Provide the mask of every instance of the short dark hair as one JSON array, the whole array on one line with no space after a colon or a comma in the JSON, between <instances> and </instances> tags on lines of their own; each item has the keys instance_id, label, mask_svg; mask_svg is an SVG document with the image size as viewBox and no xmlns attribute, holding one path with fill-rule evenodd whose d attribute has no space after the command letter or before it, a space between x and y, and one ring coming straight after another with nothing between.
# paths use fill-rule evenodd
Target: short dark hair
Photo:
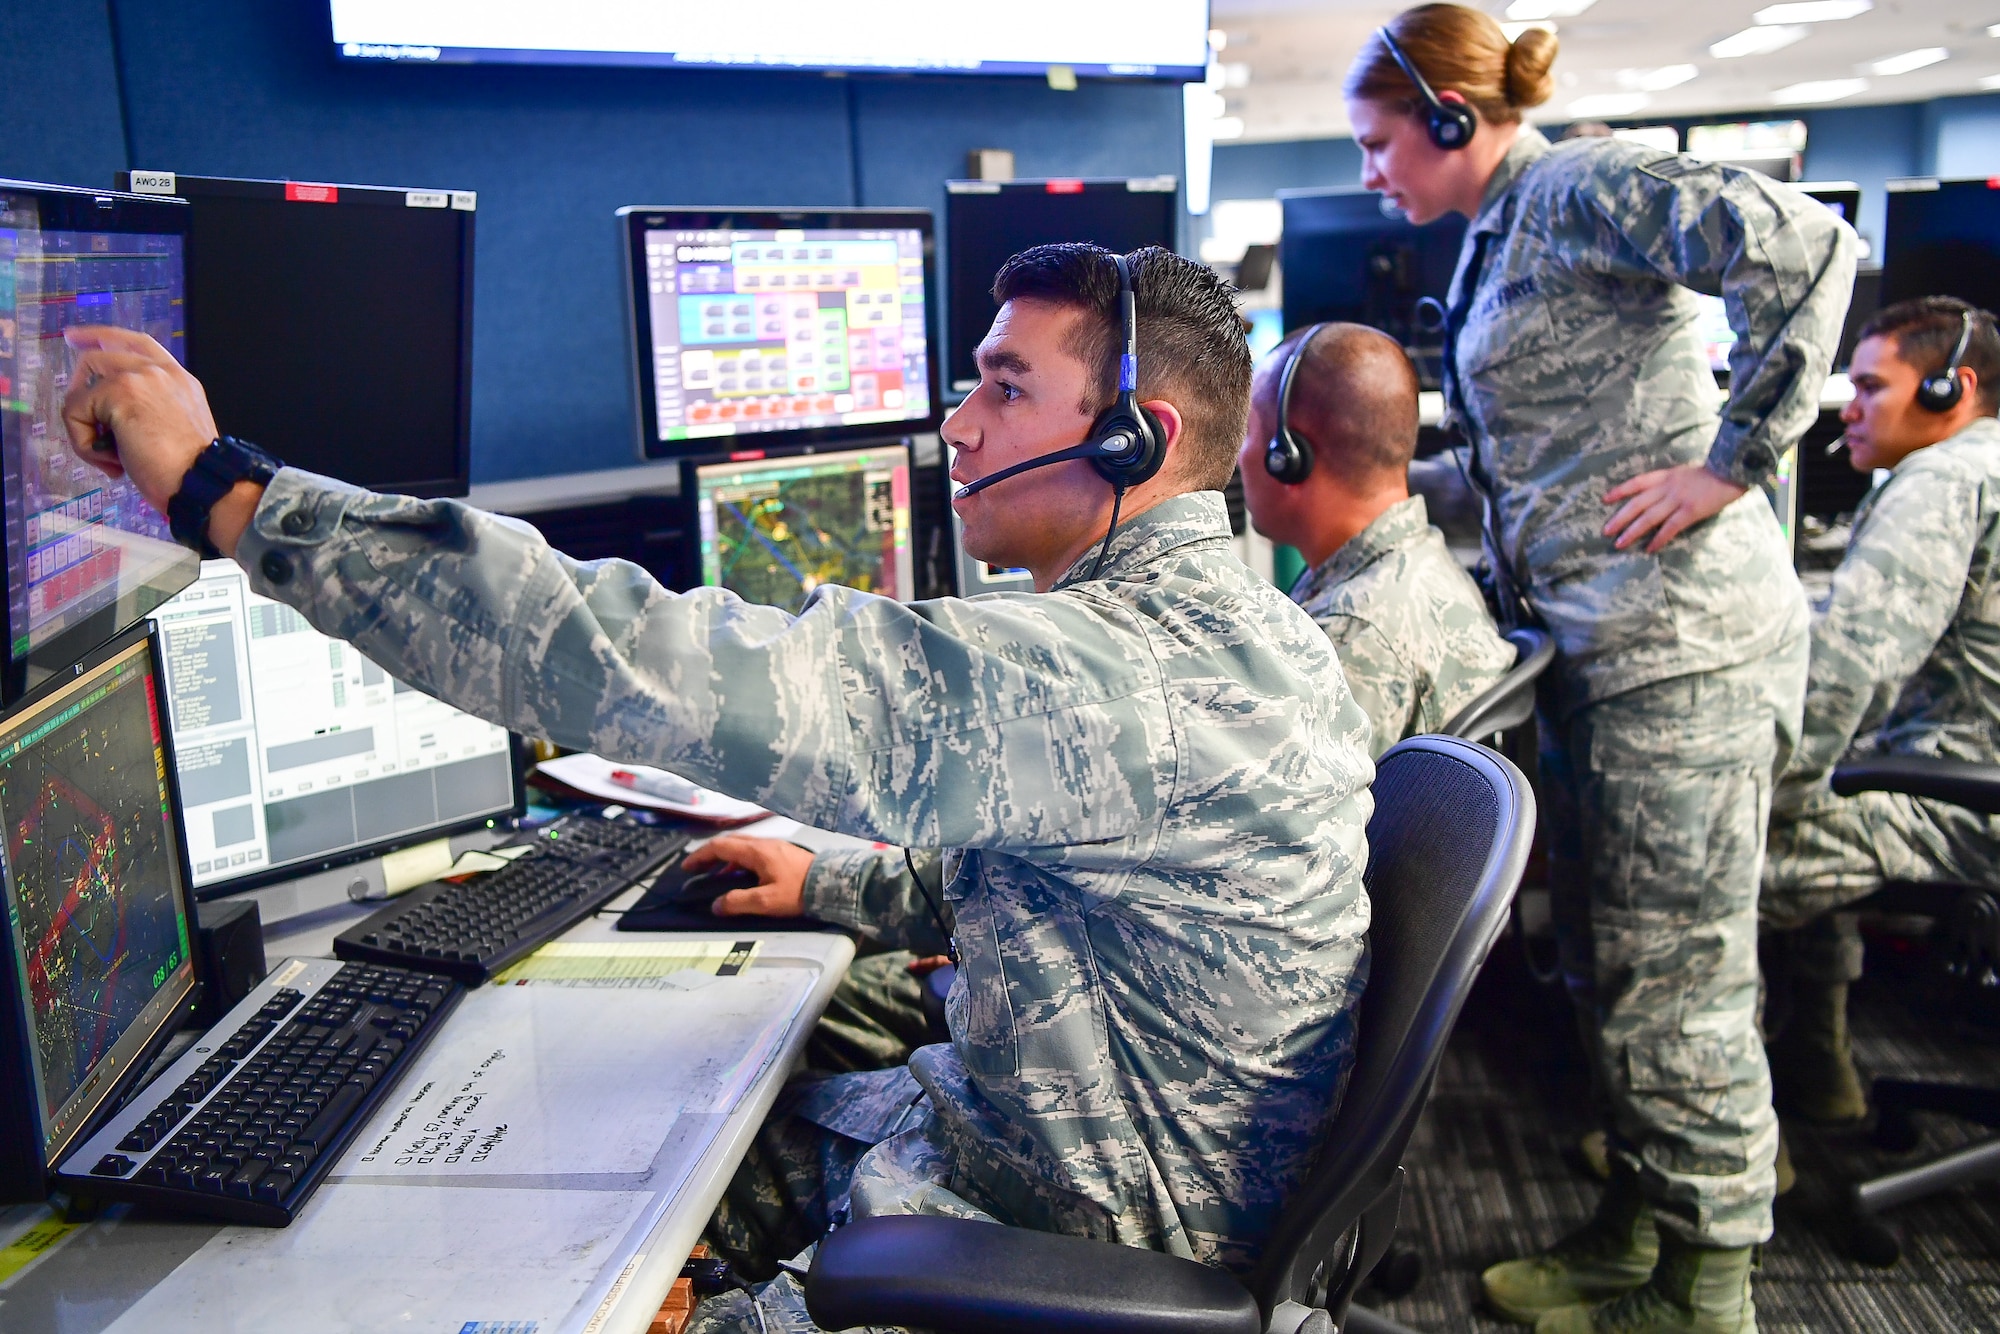
<instances>
[{"instance_id":1,"label":"short dark hair","mask_svg":"<svg viewBox=\"0 0 2000 1334\"><path fill-rule=\"evenodd\" d=\"M1179 460L1173 464L1178 479L1196 489L1221 490L1229 480L1247 421L1252 358L1227 285L1213 271L1159 247L1146 247L1129 255L1138 327L1139 399L1166 399L1179 409L1185 424ZM1090 317L1079 321L1065 350L1094 371L1091 401L1078 405L1085 416L1095 417L1115 399L1120 333L1119 284L1111 251L1088 243L1062 243L1034 247L1010 258L997 273L992 290L996 303L1031 298L1077 309Z\"/></svg>"},{"instance_id":2,"label":"short dark hair","mask_svg":"<svg viewBox=\"0 0 2000 1334\"><path fill-rule=\"evenodd\" d=\"M1363 487L1386 472L1406 476L1417 446L1419 429L1419 380L1405 349L1386 334L1365 325L1335 322L1318 328L1295 374L1290 415L1293 432L1312 453L1315 465L1355 487ZM1275 434L1282 367L1313 326L1288 336L1264 363L1271 372L1259 391Z\"/></svg>"},{"instance_id":3,"label":"short dark hair","mask_svg":"<svg viewBox=\"0 0 2000 1334\"><path fill-rule=\"evenodd\" d=\"M2000 331L1996 331L1994 315L1955 297L1928 296L1901 301L1879 311L1863 325L1856 342L1879 336L1893 339L1898 356L1925 376L1940 375L1947 367L1960 337L1967 312L1972 315L1972 331L1961 364L1976 373L1978 402L1985 415L2000 413Z\"/></svg>"}]
</instances>

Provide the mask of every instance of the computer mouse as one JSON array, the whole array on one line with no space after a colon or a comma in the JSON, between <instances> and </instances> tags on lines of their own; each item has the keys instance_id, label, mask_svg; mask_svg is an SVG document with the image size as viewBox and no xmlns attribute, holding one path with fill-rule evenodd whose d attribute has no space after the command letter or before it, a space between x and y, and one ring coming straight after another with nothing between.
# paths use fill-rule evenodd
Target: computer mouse
<instances>
[{"instance_id":1,"label":"computer mouse","mask_svg":"<svg viewBox=\"0 0 2000 1334\"><path fill-rule=\"evenodd\" d=\"M731 864L722 863L687 876L674 896L676 903L684 907L705 909L718 897L733 890L753 887L763 882L757 873Z\"/></svg>"}]
</instances>

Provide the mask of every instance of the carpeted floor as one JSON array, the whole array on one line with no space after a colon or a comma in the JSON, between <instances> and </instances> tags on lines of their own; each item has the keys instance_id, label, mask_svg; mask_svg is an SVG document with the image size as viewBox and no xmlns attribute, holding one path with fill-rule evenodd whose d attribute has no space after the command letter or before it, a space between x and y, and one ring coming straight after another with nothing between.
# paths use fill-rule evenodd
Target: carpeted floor
<instances>
[{"instance_id":1,"label":"carpeted floor","mask_svg":"<svg viewBox=\"0 0 2000 1334\"><path fill-rule=\"evenodd\" d=\"M1479 1307L1477 1272L1486 1265L1547 1244L1588 1215L1598 1184L1584 1173L1574 1147L1585 1126L1587 1095L1575 1055L1566 1001L1529 983L1510 936L1502 940L1445 1058L1431 1103L1405 1158L1414 1187L1405 1198L1398 1236L1421 1256L1424 1276L1409 1295L1396 1301L1365 1291L1363 1303L1422 1332L1514 1330ZM2000 1330L2000 1183L1983 1184L1903 1207L1888 1215L1905 1253L1892 1269L1871 1268L1842 1257L1835 1189L1843 1177L1866 1175L1954 1147L1986 1132L1938 1117L1919 1117L1924 1142L1915 1156L1893 1157L1874 1152L1861 1132L1819 1132L1787 1122L1786 1132L1801 1180L1778 1204L1775 1239L1765 1249L1756 1288L1760 1328L1767 1334ZM1957 1037L1949 1016L1921 1002L1909 953L1884 961L1872 941L1870 977L1855 990L1851 1011L1863 1075L2000 1084L2000 1047Z\"/></svg>"}]
</instances>

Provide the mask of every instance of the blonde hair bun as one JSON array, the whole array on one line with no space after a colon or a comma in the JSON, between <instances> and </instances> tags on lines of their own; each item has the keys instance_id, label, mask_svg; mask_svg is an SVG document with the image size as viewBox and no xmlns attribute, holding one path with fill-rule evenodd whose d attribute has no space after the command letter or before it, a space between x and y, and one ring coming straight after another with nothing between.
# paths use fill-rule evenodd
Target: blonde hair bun
<instances>
[{"instance_id":1,"label":"blonde hair bun","mask_svg":"<svg viewBox=\"0 0 2000 1334\"><path fill-rule=\"evenodd\" d=\"M1531 27L1521 32L1509 45L1505 61L1505 99L1510 106L1523 109L1540 105L1548 101L1554 92L1555 82L1552 71L1558 45L1555 34L1543 28Z\"/></svg>"}]
</instances>

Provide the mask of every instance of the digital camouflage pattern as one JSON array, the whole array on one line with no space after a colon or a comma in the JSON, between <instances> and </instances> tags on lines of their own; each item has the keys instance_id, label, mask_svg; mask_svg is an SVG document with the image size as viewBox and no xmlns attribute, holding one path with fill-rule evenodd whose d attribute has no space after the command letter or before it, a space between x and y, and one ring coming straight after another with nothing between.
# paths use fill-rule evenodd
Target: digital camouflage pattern
<instances>
[{"instance_id":1,"label":"digital camouflage pattern","mask_svg":"<svg viewBox=\"0 0 2000 1334\"><path fill-rule=\"evenodd\" d=\"M1488 554L1556 639L1569 699L1579 705L1669 677L1757 660L1803 631L1807 612L1781 530L1755 486L1813 420L1850 297L1857 245L1853 230L1817 201L1758 173L1705 163L1607 138L1551 145L1538 131L1526 127L1494 177L1466 237L1449 302L1462 327L1455 337L1455 374L1446 376L1448 412L1472 446L1473 476L1489 497ZM1701 462L1752 492L1650 556L1640 543L1618 552L1604 535L1607 490L1650 469ZM1729 399L1721 409L1704 347L1696 333L1697 291L1725 299L1736 334Z\"/></svg>"},{"instance_id":2,"label":"digital camouflage pattern","mask_svg":"<svg viewBox=\"0 0 2000 1334\"><path fill-rule=\"evenodd\" d=\"M1366 721L1348 694L1325 635L1293 604L1235 558L1219 493L1175 496L1120 526L1099 580L1073 568L1052 592L909 604L826 585L796 617L713 588L674 595L629 562L576 563L552 551L530 527L452 502L380 496L289 469L272 481L237 552L254 585L425 691L514 729L620 760L652 763L815 826L900 846L941 847L961 962L947 1008L953 1043L919 1050L908 1067L926 1095L931 1162L950 1165L949 1193L1007 1223L1108 1238L1239 1268L1250 1263L1345 1084L1365 966Z\"/></svg>"},{"instance_id":3,"label":"digital camouflage pattern","mask_svg":"<svg viewBox=\"0 0 2000 1334\"><path fill-rule=\"evenodd\" d=\"M1496 630L1480 590L1450 552L1443 533L1429 524L1424 497L1413 496L1391 507L1296 583L1290 594L1328 634L1351 692L1371 723L1373 756L1412 734L1434 732L1513 667L1518 652Z\"/></svg>"},{"instance_id":4,"label":"digital camouflage pattern","mask_svg":"<svg viewBox=\"0 0 2000 1334\"><path fill-rule=\"evenodd\" d=\"M1824 915L1879 888L1884 879L1984 881L2000 863L2000 820L1948 804L1886 792L1837 798L1827 780L1841 758L1854 753L1924 754L1985 763L2000 762L2000 421L1983 416L1953 436L1909 455L1863 502L1825 604L1814 611L1803 741L1778 787L1761 910L1767 928L1795 932L1792 962L1804 975L1823 981L1854 980L1861 973L1861 942L1850 917Z\"/></svg>"},{"instance_id":5,"label":"digital camouflage pattern","mask_svg":"<svg viewBox=\"0 0 2000 1334\"><path fill-rule=\"evenodd\" d=\"M1549 813L1552 899L1566 984L1581 1011L1599 1093L1606 1099L1613 1148L1633 1167L1658 1224L1708 1247L1758 1244L1770 1236L1777 1131L1764 1052L1755 1023L1758 980L1756 921L1759 869L1774 774L1798 739L1806 648L1803 635L1761 660L1731 668L1677 677L1576 709L1560 725L1544 712L1542 787Z\"/></svg>"},{"instance_id":6,"label":"digital camouflage pattern","mask_svg":"<svg viewBox=\"0 0 2000 1334\"><path fill-rule=\"evenodd\" d=\"M925 879L929 900L912 884L902 849L842 848L820 851L809 866L803 885L804 914L819 920L844 926L859 935L864 952L850 966L815 1027L806 1055L808 1069L831 1072L883 1069L906 1063L918 1047L944 1040L942 1008L928 993L929 979L912 973L909 966L921 956L945 955L950 952L939 922L949 931L949 913L941 897L941 855L935 850L913 850L909 858Z\"/></svg>"},{"instance_id":7,"label":"digital camouflage pattern","mask_svg":"<svg viewBox=\"0 0 2000 1334\"><path fill-rule=\"evenodd\" d=\"M1486 496L1488 562L1554 636L1559 657L1546 682L1542 731L1555 890L1567 980L1582 1017L1615 1143L1634 1165L1660 1225L1710 1247L1745 1247L1769 1236L1776 1136L1764 1055L1756 1030L1756 904L1773 775L1796 741L1804 689L1807 610L1780 527L1757 488L1649 556L1642 542L1620 552L1604 534L1609 489L1652 469L1694 463L1746 486L1763 479L1813 419L1852 290L1855 234L1820 203L1765 176L1606 139L1551 145L1525 128L1492 180L1468 232L1452 288L1446 408L1471 445L1472 478ZM1696 326L1696 291L1724 298L1736 336L1728 401L1721 405Z\"/></svg>"}]
</instances>

